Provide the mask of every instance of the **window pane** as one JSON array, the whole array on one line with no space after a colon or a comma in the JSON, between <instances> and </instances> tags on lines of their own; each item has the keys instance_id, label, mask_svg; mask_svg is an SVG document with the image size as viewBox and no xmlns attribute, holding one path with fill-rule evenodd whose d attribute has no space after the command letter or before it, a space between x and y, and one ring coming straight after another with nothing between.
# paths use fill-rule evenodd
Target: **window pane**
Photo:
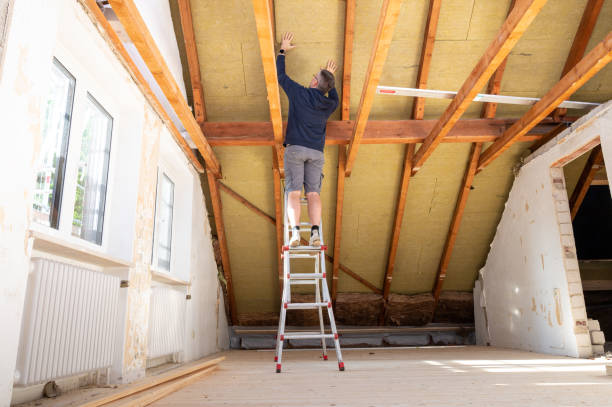
<instances>
[{"instance_id":1,"label":"window pane","mask_svg":"<svg viewBox=\"0 0 612 407\"><path fill-rule=\"evenodd\" d=\"M113 119L89 94L85 116L85 128L83 132L77 177L76 195L72 228L73 235L101 245L107 184L112 129Z\"/></svg>"},{"instance_id":2,"label":"window pane","mask_svg":"<svg viewBox=\"0 0 612 407\"><path fill-rule=\"evenodd\" d=\"M33 216L35 221L57 229L59 224L59 218L69 134L75 83L75 79L58 61L54 59L47 98L44 102L42 124L42 147L36 165L36 173L33 206Z\"/></svg>"},{"instance_id":3,"label":"window pane","mask_svg":"<svg viewBox=\"0 0 612 407\"><path fill-rule=\"evenodd\" d=\"M162 270L170 271L171 248L172 236L173 207L174 195L174 183L163 173L158 186L158 192L156 214L157 233L155 237L157 240L157 266Z\"/></svg>"}]
</instances>

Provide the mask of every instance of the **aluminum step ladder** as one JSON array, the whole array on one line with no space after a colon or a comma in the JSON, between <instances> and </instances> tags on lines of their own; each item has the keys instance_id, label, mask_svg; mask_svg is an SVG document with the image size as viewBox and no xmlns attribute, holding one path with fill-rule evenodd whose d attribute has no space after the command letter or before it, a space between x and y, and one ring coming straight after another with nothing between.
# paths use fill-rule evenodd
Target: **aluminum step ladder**
<instances>
[{"instance_id":1,"label":"aluminum step ladder","mask_svg":"<svg viewBox=\"0 0 612 407\"><path fill-rule=\"evenodd\" d=\"M335 347L339 370L344 372L345 368L342 357L339 340L332 307L332 303L327 284L325 266L326 266L325 255L326 245L324 244L322 222L319 226L321 242L321 247L308 246L308 243L294 247L289 247L289 241L291 229L287 213L287 202L288 194L284 193L284 243L281 256L283 261L283 287L276 348L275 360L277 373L281 372L282 355L284 342L290 339L321 339L321 343L324 361L328 360L327 352L326 339L333 339ZM317 309L321 329L317 332L285 332L286 312L294 309ZM292 285L312 285L315 289L315 303L291 303L291 289ZM312 259L314 266L314 273L291 273L291 259ZM325 333L322 308L326 308L330 324L331 333ZM305 233L310 237L311 223L300 222L300 234ZM307 206L307 200L301 197L300 202L302 206Z\"/></svg>"}]
</instances>

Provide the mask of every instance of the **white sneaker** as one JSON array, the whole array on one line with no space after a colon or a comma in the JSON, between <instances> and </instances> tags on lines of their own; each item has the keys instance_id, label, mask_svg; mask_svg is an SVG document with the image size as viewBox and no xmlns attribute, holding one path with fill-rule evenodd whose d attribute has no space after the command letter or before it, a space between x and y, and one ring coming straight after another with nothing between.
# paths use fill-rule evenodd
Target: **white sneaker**
<instances>
[{"instance_id":1,"label":"white sneaker","mask_svg":"<svg viewBox=\"0 0 612 407\"><path fill-rule=\"evenodd\" d=\"M310 246L319 247L321 246L321 240L320 236L319 231L318 229L315 229L311 231L311 236L309 242L309 244Z\"/></svg>"},{"instance_id":2,"label":"white sneaker","mask_svg":"<svg viewBox=\"0 0 612 407\"><path fill-rule=\"evenodd\" d=\"M299 230L295 229L292 229L289 244L290 247L296 247L300 245L300 241L301 239Z\"/></svg>"}]
</instances>

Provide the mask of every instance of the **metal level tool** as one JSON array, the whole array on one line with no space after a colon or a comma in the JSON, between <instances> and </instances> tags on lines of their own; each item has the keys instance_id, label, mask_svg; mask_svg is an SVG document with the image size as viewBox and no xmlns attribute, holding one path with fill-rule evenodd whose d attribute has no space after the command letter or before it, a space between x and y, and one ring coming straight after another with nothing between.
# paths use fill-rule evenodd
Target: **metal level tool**
<instances>
[{"instance_id":1,"label":"metal level tool","mask_svg":"<svg viewBox=\"0 0 612 407\"><path fill-rule=\"evenodd\" d=\"M322 222L319 226L321 246L317 247L305 245L294 247L289 247L289 241L291 229L287 213L287 195L285 192L284 205L284 244L282 248L283 272L283 288L278 330L275 360L277 373L281 373L281 368L283 347L286 340L320 339L321 343L324 361L328 360L326 340L333 339L338 363L339 370L344 371L345 367L343 362L338 334L335 322L331 300L326 280L325 257L325 251L328 247L324 244ZM319 332L286 332L285 328L287 311L297 309L318 309L319 323ZM315 303L291 303L291 289L292 285L310 285L315 287ZM311 259L314 266L314 273L291 273L291 263L292 259ZM330 333L326 333L323 317L323 309L326 309L330 324ZM306 232L310 233L310 224L301 222L299 226L307 226L300 229L300 233ZM307 206L307 200L301 199L301 206Z\"/></svg>"}]
</instances>

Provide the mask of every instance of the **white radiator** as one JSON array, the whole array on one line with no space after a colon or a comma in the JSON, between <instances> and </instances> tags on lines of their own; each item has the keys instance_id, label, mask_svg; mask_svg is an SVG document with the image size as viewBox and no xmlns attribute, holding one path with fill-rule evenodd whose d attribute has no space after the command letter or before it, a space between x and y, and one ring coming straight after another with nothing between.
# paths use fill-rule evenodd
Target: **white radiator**
<instances>
[{"instance_id":1,"label":"white radiator","mask_svg":"<svg viewBox=\"0 0 612 407\"><path fill-rule=\"evenodd\" d=\"M150 306L149 332L148 339L148 351L147 356L149 359L172 354L182 351L184 346L185 315L185 307L186 301L185 292L165 286L154 286L151 291Z\"/></svg>"},{"instance_id":2,"label":"white radiator","mask_svg":"<svg viewBox=\"0 0 612 407\"><path fill-rule=\"evenodd\" d=\"M117 320L120 279L117 277L43 258L35 258L31 260L32 271L29 277L22 327L15 384L28 385L112 366Z\"/></svg>"}]
</instances>

